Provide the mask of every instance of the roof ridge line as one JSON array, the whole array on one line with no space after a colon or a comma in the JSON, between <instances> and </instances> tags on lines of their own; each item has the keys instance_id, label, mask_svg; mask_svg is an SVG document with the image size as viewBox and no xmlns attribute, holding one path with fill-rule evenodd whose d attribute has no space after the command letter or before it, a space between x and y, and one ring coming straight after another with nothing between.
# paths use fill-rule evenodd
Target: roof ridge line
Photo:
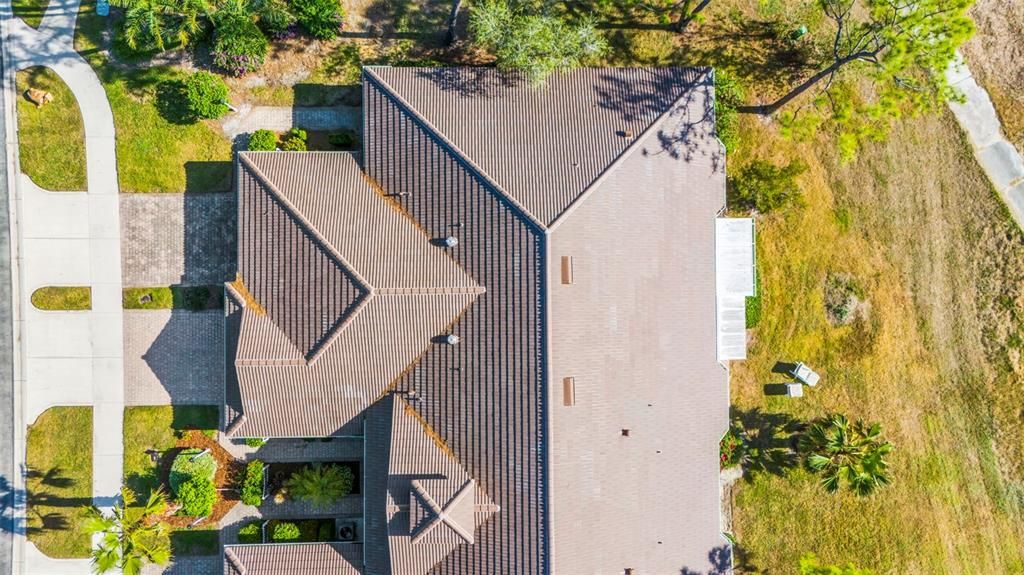
<instances>
[{"instance_id":1,"label":"roof ridge line","mask_svg":"<svg viewBox=\"0 0 1024 575\"><path fill-rule=\"evenodd\" d=\"M456 286L434 287L404 287L376 288L373 290L375 295L384 296L425 295L480 295L487 292L486 288L478 285L472 286Z\"/></svg>"},{"instance_id":2,"label":"roof ridge line","mask_svg":"<svg viewBox=\"0 0 1024 575\"><path fill-rule=\"evenodd\" d=\"M660 128L667 118L683 99L689 97L689 91L685 91L641 133L635 137L633 142L609 164L605 168L587 187L584 191L567 206L551 223L544 232L550 235L588 198L593 195L594 191L623 163L632 155L639 146L656 128ZM713 68L701 67L674 66L670 68L685 69L702 69L701 80L713 74Z\"/></svg>"},{"instance_id":3,"label":"roof ridge line","mask_svg":"<svg viewBox=\"0 0 1024 575\"><path fill-rule=\"evenodd\" d=\"M374 288L355 267L350 264L320 233L280 191L269 179L263 171L250 160L247 153L239 154L240 161L281 204L287 213L308 233L316 240L329 256L333 258L343 267L344 271L352 275L360 287L365 292L358 300L355 307L344 319L331 329L326 338L316 346L312 353L302 355L306 358L306 365L313 365L336 339L342 330L351 323L373 297L374 293Z\"/></svg>"},{"instance_id":4,"label":"roof ridge line","mask_svg":"<svg viewBox=\"0 0 1024 575\"><path fill-rule=\"evenodd\" d=\"M436 127L421 114L406 100L396 92L378 75L373 71L377 68L393 68L389 66L377 66L375 67L364 67L365 76L412 117L414 121L418 123L450 150L453 156L471 169L473 173L492 189L504 200L516 208L525 219L543 232L548 226L517 200L501 186L462 150L450 140Z\"/></svg>"}]
</instances>

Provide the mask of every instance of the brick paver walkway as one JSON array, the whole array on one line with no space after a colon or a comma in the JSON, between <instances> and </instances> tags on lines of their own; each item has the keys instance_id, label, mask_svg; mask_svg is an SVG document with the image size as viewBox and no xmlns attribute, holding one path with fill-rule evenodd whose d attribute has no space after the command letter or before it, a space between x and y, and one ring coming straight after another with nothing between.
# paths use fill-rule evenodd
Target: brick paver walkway
<instances>
[{"instance_id":1,"label":"brick paver walkway","mask_svg":"<svg viewBox=\"0 0 1024 575\"><path fill-rule=\"evenodd\" d=\"M234 193L210 193L206 194L122 194L120 199L122 242L122 267L125 286L140 287L183 284L189 285L218 284L233 279L236 253L236 210Z\"/></svg>"},{"instance_id":2,"label":"brick paver walkway","mask_svg":"<svg viewBox=\"0 0 1024 575\"><path fill-rule=\"evenodd\" d=\"M145 566L142 571L143 575L195 575L223 575L223 564L220 556L203 556L201 557L177 557L165 568L150 564Z\"/></svg>"},{"instance_id":3,"label":"brick paver walkway","mask_svg":"<svg viewBox=\"0 0 1024 575\"><path fill-rule=\"evenodd\" d=\"M125 405L205 404L220 405L223 400L224 374L224 319L222 311L195 312L179 310L125 310L124 315L125 349L124 354Z\"/></svg>"},{"instance_id":4,"label":"brick paver walkway","mask_svg":"<svg viewBox=\"0 0 1024 575\"><path fill-rule=\"evenodd\" d=\"M346 129L359 131L361 127L361 112L359 107L347 106L317 107L271 107L259 106L255 107L243 106L238 112L227 116L222 125L222 129L227 137L233 140L241 134L250 134L259 129L267 129L279 132L286 131L295 126L309 130L328 131Z\"/></svg>"}]
</instances>

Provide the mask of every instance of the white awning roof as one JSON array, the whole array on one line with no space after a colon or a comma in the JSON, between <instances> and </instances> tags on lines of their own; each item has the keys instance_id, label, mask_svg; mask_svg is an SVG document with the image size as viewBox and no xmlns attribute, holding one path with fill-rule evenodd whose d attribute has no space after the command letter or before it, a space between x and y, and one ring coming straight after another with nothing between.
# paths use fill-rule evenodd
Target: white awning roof
<instances>
[{"instance_id":1,"label":"white awning roof","mask_svg":"<svg viewBox=\"0 0 1024 575\"><path fill-rule=\"evenodd\" d=\"M716 223L716 282L717 302L718 360L746 359L746 298L755 295L755 256L754 221L750 218L717 218Z\"/></svg>"}]
</instances>

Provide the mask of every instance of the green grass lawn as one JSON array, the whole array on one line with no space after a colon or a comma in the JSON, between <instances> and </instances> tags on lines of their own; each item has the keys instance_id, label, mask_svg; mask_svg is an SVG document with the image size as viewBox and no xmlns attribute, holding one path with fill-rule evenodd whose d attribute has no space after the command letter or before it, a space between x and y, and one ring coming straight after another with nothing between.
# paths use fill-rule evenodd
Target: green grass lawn
<instances>
[{"instance_id":1,"label":"green grass lawn","mask_svg":"<svg viewBox=\"0 0 1024 575\"><path fill-rule=\"evenodd\" d=\"M48 0L12 0L12 8L14 16L23 19L25 23L34 28L38 28L42 20L49 2Z\"/></svg>"},{"instance_id":2,"label":"green grass lawn","mask_svg":"<svg viewBox=\"0 0 1024 575\"><path fill-rule=\"evenodd\" d=\"M37 309L54 311L71 310L91 310L91 288L80 286L73 287L59 286L47 286L35 290L31 296L31 302Z\"/></svg>"},{"instance_id":3,"label":"green grass lawn","mask_svg":"<svg viewBox=\"0 0 1024 575\"><path fill-rule=\"evenodd\" d=\"M92 407L53 407L42 413L28 429L26 453L27 476L26 481L28 506L27 515L27 537L46 555L56 558L83 558L89 556L90 536L82 530L81 508L91 504L92 490Z\"/></svg>"},{"instance_id":4,"label":"green grass lawn","mask_svg":"<svg viewBox=\"0 0 1024 575\"><path fill-rule=\"evenodd\" d=\"M231 177L231 144L212 123L205 122L184 123L177 110L181 103L176 85L184 78L184 73L167 66L149 66L121 56L123 51L103 44L103 32L110 21L95 14L95 1L88 1L81 4L75 42L76 49L92 64L104 86L113 112L117 137L116 147L120 188L122 192L211 192L228 190ZM100 52L104 49L110 50L119 57L115 63Z\"/></svg>"},{"instance_id":5,"label":"green grass lawn","mask_svg":"<svg viewBox=\"0 0 1024 575\"><path fill-rule=\"evenodd\" d=\"M159 483L156 464L154 464L146 450L164 451L175 447L178 433L190 429L212 430L217 428L219 412L217 406L144 406L144 407L125 407L123 432L124 438L124 469L125 485L134 491L140 500L144 500Z\"/></svg>"},{"instance_id":6,"label":"green grass lawn","mask_svg":"<svg viewBox=\"0 0 1024 575\"><path fill-rule=\"evenodd\" d=\"M223 303L223 286L170 286L168 287L133 288L123 288L123 308L148 310L157 309L185 309L196 311L221 308Z\"/></svg>"},{"instance_id":7,"label":"green grass lawn","mask_svg":"<svg viewBox=\"0 0 1024 575\"><path fill-rule=\"evenodd\" d=\"M38 186L50 191L80 191L86 189L86 174L84 128L78 104L72 92L56 73L49 68L33 67L18 72L16 76L19 156L21 171L30 177ZM53 94L53 100L39 108L27 98L26 91L30 88L38 89Z\"/></svg>"},{"instance_id":8,"label":"green grass lawn","mask_svg":"<svg viewBox=\"0 0 1024 575\"><path fill-rule=\"evenodd\" d=\"M205 556L218 555L220 551L220 534L218 530L212 529L195 529L191 530L174 530L170 535L172 555L176 557L187 556Z\"/></svg>"}]
</instances>

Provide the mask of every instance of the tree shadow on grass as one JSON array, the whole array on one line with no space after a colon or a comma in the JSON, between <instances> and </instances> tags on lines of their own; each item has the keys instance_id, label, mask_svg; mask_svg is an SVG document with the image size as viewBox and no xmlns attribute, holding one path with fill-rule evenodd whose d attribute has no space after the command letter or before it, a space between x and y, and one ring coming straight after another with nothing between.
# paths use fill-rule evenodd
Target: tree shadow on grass
<instances>
[{"instance_id":1,"label":"tree shadow on grass","mask_svg":"<svg viewBox=\"0 0 1024 575\"><path fill-rule=\"evenodd\" d=\"M185 83L180 80L167 80L156 84L156 107L161 117L170 123L178 125L185 125L192 124L198 121L198 117L188 109Z\"/></svg>"},{"instance_id":2,"label":"tree shadow on grass","mask_svg":"<svg viewBox=\"0 0 1024 575\"><path fill-rule=\"evenodd\" d=\"M741 430L744 440L745 452L742 463L744 478L751 482L757 474L763 473L783 477L800 464L800 460L797 450L797 439L808 424L784 413L765 413L759 408L744 410L732 406L731 415L734 426Z\"/></svg>"}]
</instances>

